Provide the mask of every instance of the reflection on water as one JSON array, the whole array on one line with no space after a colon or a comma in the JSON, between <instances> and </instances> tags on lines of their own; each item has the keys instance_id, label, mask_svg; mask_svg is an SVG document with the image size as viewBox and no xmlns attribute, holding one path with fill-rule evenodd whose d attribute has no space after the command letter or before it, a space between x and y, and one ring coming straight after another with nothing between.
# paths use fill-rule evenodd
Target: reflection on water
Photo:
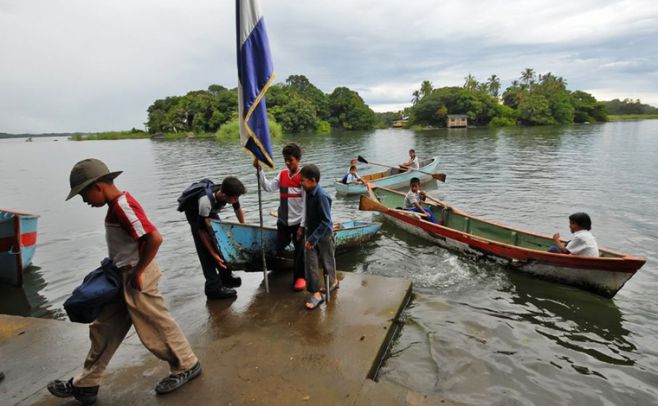
<instances>
[{"instance_id":1,"label":"reflection on water","mask_svg":"<svg viewBox=\"0 0 658 406\"><path fill-rule=\"evenodd\" d=\"M576 211L587 211L594 220L593 230L601 246L649 257L646 265L611 301L577 289L542 281L438 248L385 224L379 236L354 253L337 257L339 270L407 278L414 282L415 300L405 313L406 324L379 376L381 381L391 381L423 393L438 393L449 400L480 404L655 404L658 400L658 354L654 348L658 330L658 307L653 294L658 288L658 272L653 260L658 252L658 120L564 127L419 131L393 130L325 135L305 134L274 142L276 160L283 143L292 139L304 146L303 162L318 164L322 170L321 184L333 195L332 179L346 172L349 160L359 154L370 160L393 164L405 160L408 148L415 148L421 158L438 155L441 172L448 173L447 183L426 185L430 193L472 214L544 234L558 232L568 237L567 216ZM125 171L116 182L137 197L165 238L158 257L164 273L160 288L173 309L202 292L203 280L184 216L175 210L177 194L192 182L206 176L217 180L232 174L244 180L249 193L241 200L248 220L257 221L256 173L236 142L204 140L157 141L57 142L36 138L31 144L18 140L0 140L0 173L11 174L0 178L1 205L40 214L39 245L33 262L41 268L27 273L25 290L0 289L2 312L63 318L62 303L80 281L106 254L102 223L105 211L87 208L78 198L65 203L70 167L81 158L98 157L113 169ZM358 211L358 197L337 196L333 204L334 220L371 219L371 213ZM265 213L278 206L278 194L263 193ZM240 297L234 302L216 306L253 306L252 297ZM208 320L209 327L222 329L219 320ZM274 225L276 219L266 216L266 224Z\"/></svg>"}]
</instances>

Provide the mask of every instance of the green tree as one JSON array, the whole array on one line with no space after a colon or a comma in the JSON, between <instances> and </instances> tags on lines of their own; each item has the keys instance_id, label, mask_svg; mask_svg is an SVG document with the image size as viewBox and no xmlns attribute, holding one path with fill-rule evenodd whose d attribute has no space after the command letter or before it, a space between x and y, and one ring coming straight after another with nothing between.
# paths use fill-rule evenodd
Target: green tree
<instances>
[{"instance_id":1,"label":"green tree","mask_svg":"<svg viewBox=\"0 0 658 406\"><path fill-rule=\"evenodd\" d=\"M547 99L541 95L530 95L522 100L518 107L518 113L519 117L525 124L534 125L546 125L557 124L556 120L552 117L551 112L550 105Z\"/></svg>"},{"instance_id":2,"label":"green tree","mask_svg":"<svg viewBox=\"0 0 658 406\"><path fill-rule=\"evenodd\" d=\"M465 79L464 88L471 91L476 91L478 87L478 82L474 76L469 73L464 79Z\"/></svg>"},{"instance_id":3,"label":"green tree","mask_svg":"<svg viewBox=\"0 0 658 406\"><path fill-rule=\"evenodd\" d=\"M357 92L344 87L338 87L329 95L329 104L330 116L329 121L333 127L354 130L372 129L375 123L375 114L364 102Z\"/></svg>"},{"instance_id":4,"label":"green tree","mask_svg":"<svg viewBox=\"0 0 658 406\"><path fill-rule=\"evenodd\" d=\"M523 72L522 70L521 77L521 81L526 85L524 86L528 87L535 82L535 73L534 69L530 68L525 68Z\"/></svg>"},{"instance_id":5,"label":"green tree","mask_svg":"<svg viewBox=\"0 0 658 406\"><path fill-rule=\"evenodd\" d=\"M500 79L496 76L498 75L492 74L487 81L487 85L488 89L490 95L496 98L499 96L500 86L501 86Z\"/></svg>"}]
</instances>

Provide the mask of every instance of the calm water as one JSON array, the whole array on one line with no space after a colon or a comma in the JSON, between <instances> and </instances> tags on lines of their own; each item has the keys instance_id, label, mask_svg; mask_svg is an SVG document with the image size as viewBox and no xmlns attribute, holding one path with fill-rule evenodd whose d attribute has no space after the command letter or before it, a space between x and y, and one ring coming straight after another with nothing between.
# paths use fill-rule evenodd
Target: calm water
<instances>
[{"instance_id":1,"label":"calm water","mask_svg":"<svg viewBox=\"0 0 658 406\"><path fill-rule=\"evenodd\" d=\"M658 120L558 128L498 130L477 129L424 132L381 130L372 132L290 137L304 146L304 161L318 163L323 171L322 184L328 185L346 169L350 157L360 154L377 162L402 162L409 148L415 148L421 158L438 155L449 182L429 187L431 193L474 215L547 234L557 231L568 237L567 216L574 211L588 211L592 218L599 245L648 257L648 263L611 301L583 291L514 274L494 265L466 260L385 226L380 237L337 263L342 270L408 278L415 284L415 300L405 313L406 324L379 378L425 393L434 393L454 401L483 404L656 404L658 400L658 306L654 295L658 287L658 206ZM250 193L242 200L249 220L257 221L255 175L247 157L236 144L207 141L156 142L151 140L80 142L35 138L31 144L20 140L0 140L0 206L17 208L40 214L39 247L24 290L0 288L0 311L63 319L62 302L85 274L105 255L103 227L104 210L90 209L78 199L65 203L70 167L81 158L99 157L114 170L125 170L117 184L136 195L166 239L158 256L166 271L161 287L170 304L201 293L203 281L185 219L174 209L178 193L192 181L206 176L218 179L230 173L244 179ZM334 202L335 219L370 218L370 214L357 211L358 198L337 197ZM277 206L276 194L265 194L266 213ZM283 139L274 145L278 155Z\"/></svg>"}]
</instances>

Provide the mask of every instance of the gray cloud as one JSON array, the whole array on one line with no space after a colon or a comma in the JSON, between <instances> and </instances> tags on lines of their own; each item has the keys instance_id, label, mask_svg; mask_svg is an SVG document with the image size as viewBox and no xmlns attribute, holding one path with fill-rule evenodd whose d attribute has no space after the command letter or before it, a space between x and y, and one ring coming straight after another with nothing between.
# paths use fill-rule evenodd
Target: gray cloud
<instances>
[{"instance_id":1,"label":"gray cloud","mask_svg":"<svg viewBox=\"0 0 658 406\"><path fill-rule=\"evenodd\" d=\"M280 81L291 74L303 73L326 92L343 85L358 89L366 101L379 110L408 104L411 92L426 78L438 86L461 85L469 72L481 80L496 73L506 85L518 76L523 68L532 67L539 72L552 72L568 79L570 89L588 90L599 98L632 97L658 105L658 4L654 0L561 2L537 0L531 2L470 0L443 4L428 0L405 1L339 0L328 2L280 0L261 0L270 36L275 67ZM146 108L157 98L203 88L213 83L236 85L234 2L203 0L192 2L144 0L97 2L78 0L0 0L0 132L93 131L142 127L146 117Z\"/></svg>"}]
</instances>

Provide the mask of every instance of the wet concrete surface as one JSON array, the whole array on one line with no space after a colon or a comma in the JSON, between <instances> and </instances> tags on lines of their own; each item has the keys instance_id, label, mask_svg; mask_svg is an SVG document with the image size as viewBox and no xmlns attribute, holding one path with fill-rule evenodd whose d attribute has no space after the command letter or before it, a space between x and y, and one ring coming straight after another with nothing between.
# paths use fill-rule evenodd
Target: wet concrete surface
<instances>
[{"instance_id":1,"label":"wet concrete surface","mask_svg":"<svg viewBox=\"0 0 658 406\"><path fill-rule=\"evenodd\" d=\"M148 352L132 330L110 363L100 390L98 404L218 404L222 405L255 404L434 404L440 400L387 384L380 384L370 379L393 334L399 314L410 298L411 283L407 280L339 272L340 288L334 292L331 303L309 312L302 306L306 293L295 293L290 290L290 275L270 275L270 294L265 293L262 283L262 274L242 273L243 283L236 300L208 302L203 294L169 305L204 367L202 375L178 391L164 396L156 396L153 386L168 373L167 365ZM0 369L6 373L6 379L0 385L0 404L38 404L49 405L76 404L73 400L53 398L45 388L48 381L55 379L68 379L79 371L89 346L87 325L62 321L0 315Z\"/></svg>"}]
</instances>

